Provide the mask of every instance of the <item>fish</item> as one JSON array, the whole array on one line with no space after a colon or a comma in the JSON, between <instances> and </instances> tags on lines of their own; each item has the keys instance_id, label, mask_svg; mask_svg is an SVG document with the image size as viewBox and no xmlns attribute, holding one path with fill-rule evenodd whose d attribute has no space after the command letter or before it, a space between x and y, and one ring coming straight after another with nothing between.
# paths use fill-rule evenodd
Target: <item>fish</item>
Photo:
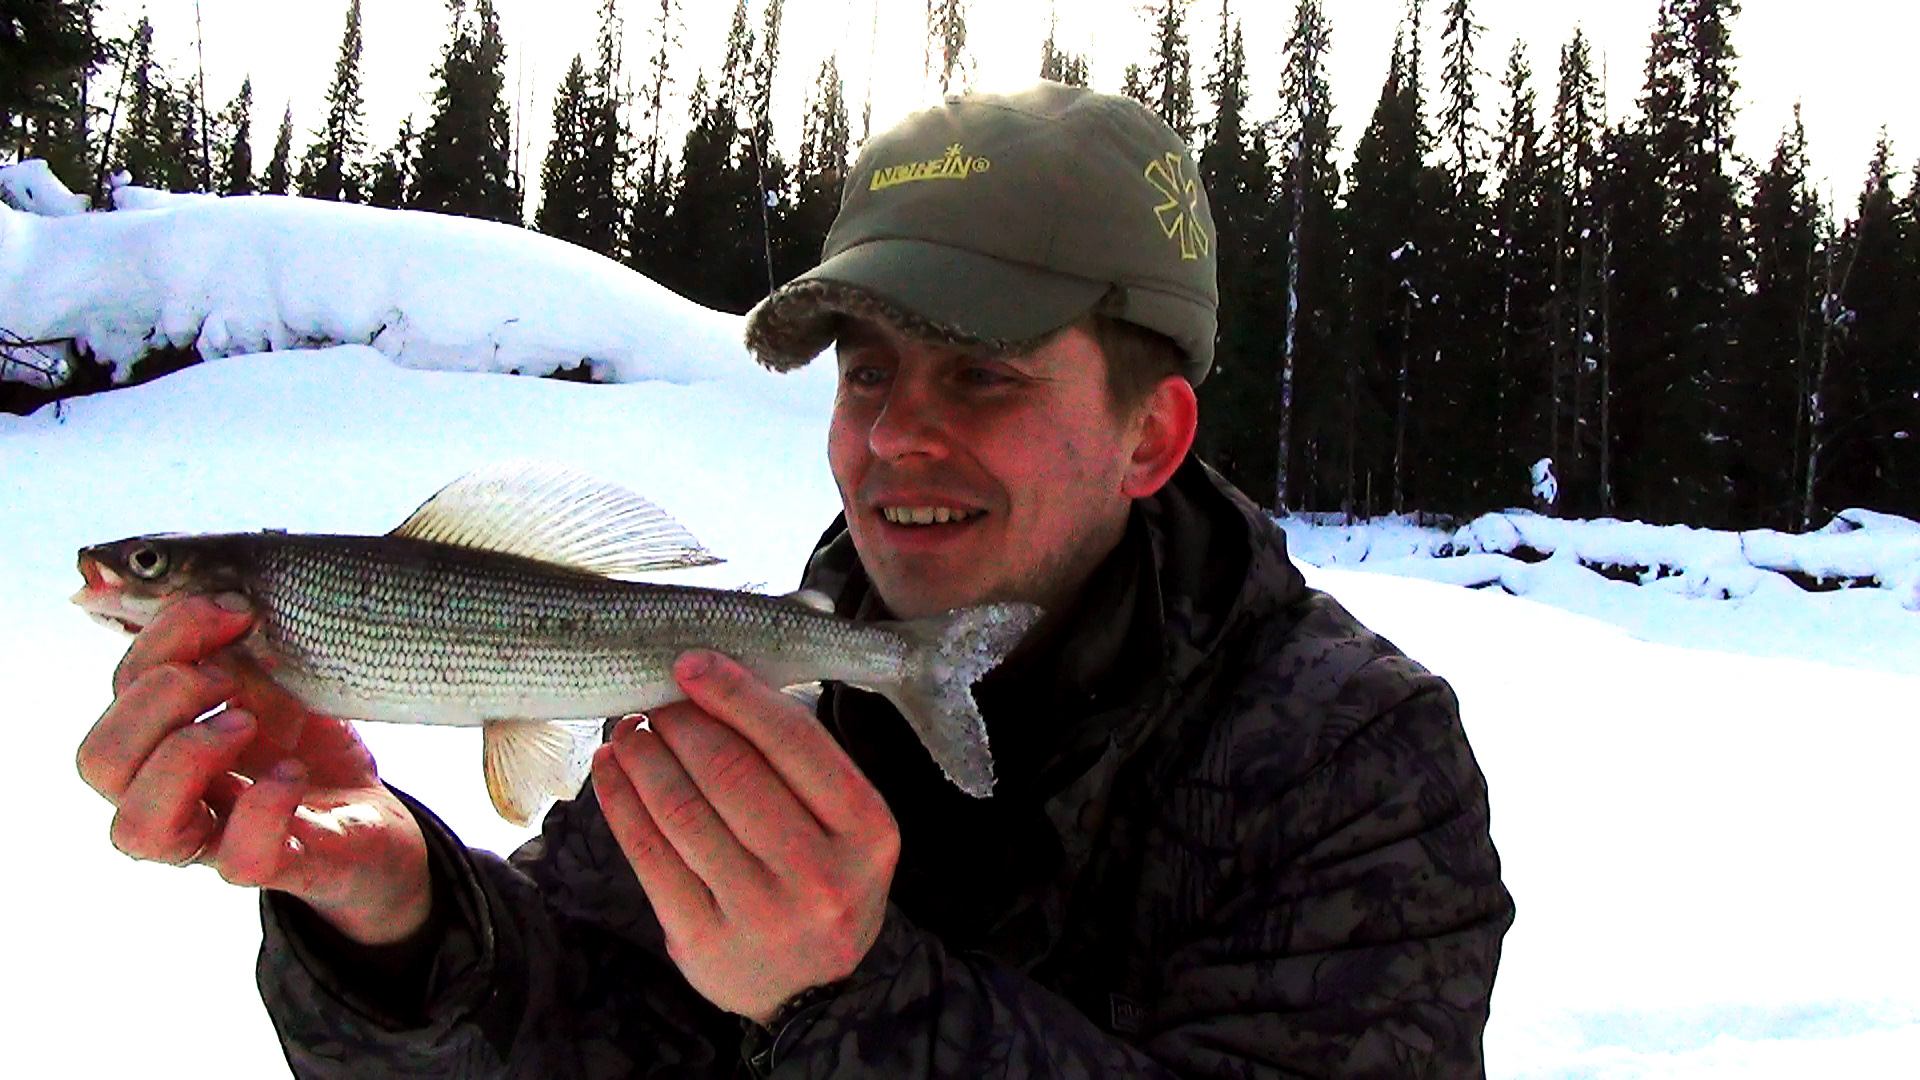
<instances>
[{"instance_id":1,"label":"fish","mask_svg":"<svg viewBox=\"0 0 1920 1080\"><path fill-rule=\"evenodd\" d=\"M252 605L255 626L233 647L313 712L358 721L482 727L482 770L494 808L506 820L526 826L550 798L571 798L583 777L572 722L641 713L684 697L670 673L678 654L704 647L730 655L770 685L787 688L831 680L879 693L892 702L950 782L971 796L987 798L994 785L992 753L971 686L1005 659L1043 613L1032 603L992 602L917 619L860 623L837 615L821 594L775 595L632 580L636 575L721 562L660 508L630 490L564 466L522 461L492 464L452 481L386 535L257 532L147 534L81 548L76 562L84 584L71 600L99 622L133 635L169 605L186 596L237 593Z\"/></svg>"}]
</instances>

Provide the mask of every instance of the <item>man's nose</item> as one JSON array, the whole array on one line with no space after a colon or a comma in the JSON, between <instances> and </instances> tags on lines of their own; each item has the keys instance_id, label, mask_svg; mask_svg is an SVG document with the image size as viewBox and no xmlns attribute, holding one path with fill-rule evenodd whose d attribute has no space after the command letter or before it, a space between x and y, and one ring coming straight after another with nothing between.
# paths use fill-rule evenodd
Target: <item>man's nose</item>
<instances>
[{"instance_id":1,"label":"man's nose","mask_svg":"<svg viewBox=\"0 0 1920 1080\"><path fill-rule=\"evenodd\" d=\"M869 445L875 456L883 460L898 460L915 456L944 457L947 449L946 418L937 394L923 379L897 379L889 389L886 399L869 432Z\"/></svg>"}]
</instances>

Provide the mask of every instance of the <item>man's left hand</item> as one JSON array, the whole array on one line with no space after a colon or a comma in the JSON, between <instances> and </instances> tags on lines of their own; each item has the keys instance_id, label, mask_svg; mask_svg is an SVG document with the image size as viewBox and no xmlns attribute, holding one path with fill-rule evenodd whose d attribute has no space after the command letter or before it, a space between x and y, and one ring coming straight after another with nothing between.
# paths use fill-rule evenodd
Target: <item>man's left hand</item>
<instances>
[{"instance_id":1,"label":"man's left hand","mask_svg":"<svg viewBox=\"0 0 1920 1080\"><path fill-rule=\"evenodd\" d=\"M593 780L604 814L660 919L670 956L696 991L721 1008L767 1025L781 1005L801 992L850 975L878 937L901 841L887 804L803 703L761 682L735 661L716 653L698 650L679 657L674 676L689 699L650 712L644 729L635 718L624 719L594 757Z\"/></svg>"}]
</instances>

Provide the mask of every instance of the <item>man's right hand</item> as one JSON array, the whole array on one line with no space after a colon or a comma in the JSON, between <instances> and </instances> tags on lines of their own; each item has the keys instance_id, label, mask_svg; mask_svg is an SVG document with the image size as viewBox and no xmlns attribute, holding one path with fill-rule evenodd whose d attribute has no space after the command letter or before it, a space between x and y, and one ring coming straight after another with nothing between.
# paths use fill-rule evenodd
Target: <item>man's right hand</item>
<instances>
[{"instance_id":1,"label":"man's right hand","mask_svg":"<svg viewBox=\"0 0 1920 1080\"><path fill-rule=\"evenodd\" d=\"M79 747L78 766L83 780L117 807L110 836L116 848L133 858L179 865L203 862L231 883L283 891L305 902L347 937L371 946L399 942L426 924L432 901L425 840L411 812L380 782L374 760L349 723L310 712L231 645L248 631L253 620L243 604L196 597L170 604L134 641L114 675L114 700Z\"/></svg>"}]
</instances>

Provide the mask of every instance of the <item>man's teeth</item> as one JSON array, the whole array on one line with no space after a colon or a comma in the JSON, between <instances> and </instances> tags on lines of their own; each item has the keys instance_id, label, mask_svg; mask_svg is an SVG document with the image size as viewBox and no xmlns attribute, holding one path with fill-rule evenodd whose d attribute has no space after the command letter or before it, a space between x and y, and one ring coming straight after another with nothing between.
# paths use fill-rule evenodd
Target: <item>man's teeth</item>
<instances>
[{"instance_id":1,"label":"man's teeth","mask_svg":"<svg viewBox=\"0 0 1920 1080\"><path fill-rule=\"evenodd\" d=\"M883 507L881 512L886 520L895 524L926 525L962 522L976 516L978 512L946 507Z\"/></svg>"}]
</instances>

